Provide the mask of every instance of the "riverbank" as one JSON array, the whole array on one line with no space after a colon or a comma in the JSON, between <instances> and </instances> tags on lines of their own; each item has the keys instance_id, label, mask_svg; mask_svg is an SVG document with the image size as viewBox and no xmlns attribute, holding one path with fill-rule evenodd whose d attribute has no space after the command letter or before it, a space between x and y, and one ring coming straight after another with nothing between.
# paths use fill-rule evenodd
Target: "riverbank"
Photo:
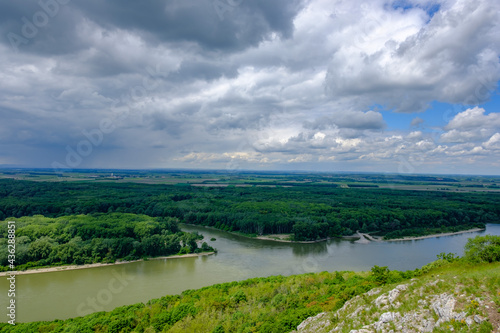
<instances>
[{"instance_id":1,"label":"riverbank","mask_svg":"<svg viewBox=\"0 0 500 333\"><path fill-rule=\"evenodd\" d=\"M483 228L476 228L455 232L443 233L420 236L406 237L402 238L392 239L386 240L381 237L375 237L365 233L358 232L350 236L343 236L342 239L347 240L352 240L359 244L365 244L373 242L383 242L404 241L421 240L419 239L434 238L444 236L449 236L461 234L465 233L476 232L486 230ZM296 243L313 243L322 242L333 238L327 238L311 241L295 241L284 239L286 235L288 237L292 235L288 234L277 234L275 235L266 235L262 236L252 237L250 238L255 238L263 240L267 240L279 242Z\"/></svg>"},{"instance_id":2,"label":"riverbank","mask_svg":"<svg viewBox=\"0 0 500 333\"><path fill-rule=\"evenodd\" d=\"M11 274L16 275L21 275L53 272L74 270L110 266L125 264L136 262L145 261L144 259L137 259L139 260L124 261L120 261L113 263L99 263L79 265L59 266L40 268L36 268L23 271L14 271L0 272L0 276L6 276ZM146 260L151 260L174 259L185 258L202 256L206 256L214 254L216 252L205 252L203 253L195 253L180 255L165 256L148 258Z\"/></svg>"},{"instance_id":3,"label":"riverbank","mask_svg":"<svg viewBox=\"0 0 500 333\"><path fill-rule=\"evenodd\" d=\"M473 232L483 231L486 229L482 228L472 228L474 229L470 229L456 232L442 233L423 236L408 237L393 239L387 240L383 240L388 242L395 241L403 241L418 240L422 239L439 237L444 236L449 236Z\"/></svg>"},{"instance_id":4,"label":"riverbank","mask_svg":"<svg viewBox=\"0 0 500 333\"><path fill-rule=\"evenodd\" d=\"M271 235L265 235L254 237L254 238L262 240L268 240L277 242L296 243L305 244L316 243L326 241L334 238L325 238L312 241L293 241L289 239L285 239L292 236L292 234L273 234Z\"/></svg>"},{"instance_id":5,"label":"riverbank","mask_svg":"<svg viewBox=\"0 0 500 333\"><path fill-rule=\"evenodd\" d=\"M218 231L228 233L239 236L252 239L267 240L276 242L295 243L305 244L322 242L327 240L336 239L332 237L324 238L312 241L294 241L286 238L292 237L292 234L275 234L263 235L259 236L246 234L241 232L228 231L220 229L210 226L199 225L186 223L179 223L180 226L184 225L197 227L201 227Z\"/></svg>"},{"instance_id":6,"label":"riverbank","mask_svg":"<svg viewBox=\"0 0 500 333\"><path fill-rule=\"evenodd\" d=\"M273 242L295 243L306 244L322 242L332 239L337 239L350 240L364 244L372 242L381 242L404 241L408 241L445 236L457 235L464 233L483 231L485 228L477 228L455 232L443 233L420 236L407 237L387 240L384 239L380 236L372 236L368 234L358 232L350 236L344 236L340 238L329 237L311 241L294 241L289 239L293 234L275 234L256 236L252 236L241 233L222 230L214 227L183 223L183 224L198 227L202 227L233 234L244 237L262 240L275 241Z\"/></svg>"}]
</instances>

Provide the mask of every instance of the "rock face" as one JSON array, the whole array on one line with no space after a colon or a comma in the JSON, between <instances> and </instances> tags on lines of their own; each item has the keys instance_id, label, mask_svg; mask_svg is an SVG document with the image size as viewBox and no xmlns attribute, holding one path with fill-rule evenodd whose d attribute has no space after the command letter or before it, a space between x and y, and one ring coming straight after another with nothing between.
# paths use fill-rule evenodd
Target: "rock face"
<instances>
[{"instance_id":1,"label":"rock face","mask_svg":"<svg viewBox=\"0 0 500 333\"><path fill-rule=\"evenodd\" d=\"M484 302L477 298L462 293L461 287L451 284L447 284L443 279L418 285L414 280L408 284L402 284L382 294L380 289L374 289L361 296L357 296L346 302L342 308L333 313L321 313L302 322L294 332L306 333L327 332L331 333L338 332L363 333L388 332L432 332L437 328L453 331L453 325L464 331L477 327L486 319L480 315L471 313L471 308L477 313ZM440 291L435 294L429 294L429 291ZM457 310L457 304L459 304L460 310Z\"/></svg>"},{"instance_id":2,"label":"rock face","mask_svg":"<svg viewBox=\"0 0 500 333\"><path fill-rule=\"evenodd\" d=\"M327 313L323 312L313 317L308 318L297 327L298 332L299 331L303 331L307 328L308 330L319 331L327 327L331 324L329 320L327 318Z\"/></svg>"}]
</instances>

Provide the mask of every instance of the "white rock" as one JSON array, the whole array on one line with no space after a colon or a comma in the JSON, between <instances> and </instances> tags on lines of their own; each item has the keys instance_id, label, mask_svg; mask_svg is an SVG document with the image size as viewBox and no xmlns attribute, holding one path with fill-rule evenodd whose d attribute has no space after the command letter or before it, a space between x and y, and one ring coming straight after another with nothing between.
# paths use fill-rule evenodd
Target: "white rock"
<instances>
[{"instance_id":1,"label":"white rock","mask_svg":"<svg viewBox=\"0 0 500 333\"><path fill-rule=\"evenodd\" d=\"M431 286L435 286L440 282L444 282L444 280L440 279L435 280L437 281L430 282L427 284Z\"/></svg>"},{"instance_id":2,"label":"white rock","mask_svg":"<svg viewBox=\"0 0 500 333\"><path fill-rule=\"evenodd\" d=\"M474 315L474 321L479 324L481 324L485 319L480 316L476 315Z\"/></svg>"},{"instance_id":3,"label":"white rock","mask_svg":"<svg viewBox=\"0 0 500 333\"><path fill-rule=\"evenodd\" d=\"M381 292L381 289L379 288L375 288L371 290L366 293L367 296L372 296L377 294Z\"/></svg>"},{"instance_id":4,"label":"white rock","mask_svg":"<svg viewBox=\"0 0 500 333\"><path fill-rule=\"evenodd\" d=\"M388 299L387 294L386 296L385 294L380 296L375 300L375 304L379 307L383 306L381 305L386 305L388 303Z\"/></svg>"},{"instance_id":5,"label":"white rock","mask_svg":"<svg viewBox=\"0 0 500 333\"><path fill-rule=\"evenodd\" d=\"M455 313L453 318L457 321L461 321L461 320L465 319L466 315L467 315L466 312L461 312L459 313Z\"/></svg>"},{"instance_id":6,"label":"white rock","mask_svg":"<svg viewBox=\"0 0 500 333\"><path fill-rule=\"evenodd\" d=\"M324 328L330 325L330 321L328 319L324 318L327 314L326 312L323 312L313 317L310 317L305 320L297 327L297 331L300 332L316 332L320 329Z\"/></svg>"},{"instance_id":7,"label":"white rock","mask_svg":"<svg viewBox=\"0 0 500 333\"><path fill-rule=\"evenodd\" d=\"M401 284L403 285L399 285L395 288L401 291L406 291L408 288L408 284ZM413 283L412 284L413 286Z\"/></svg>"},{"instance_id":8,"label":"white rock","mask_svg":"<svg viewBox=\"0 0 500 333\"><path fill-rule=\"evenodd\" d=\"M400 290L396 288L397 289L394 289L389 292L388 299L390 303L394 303L395 300L399 295L401 291Z\"/></svg>"},{"instance_id":9,"label":"white rock","mask_svg":"<svg viewBox=\"0 0 500 333\"><path fill-rule=\"evenodd\" d=\"M391 322L392 321L396 319L396 313L392 312L386 312L381 315L379 321L385 323Z\"/></svg>"},{"instance_id":10,"label":"white rock","mask_svg":"<svg viewBox=\"0 0 500 333\"><path fill-rule=\"evenodd\" d=\"M445 322L450 320L453 316L453 310L456 302L455 298L450 295L446 293L444 293L435 297L435 299L432 303L432 307L435 312L440 318L438 322Z\"/></svg>"}]
</instances>

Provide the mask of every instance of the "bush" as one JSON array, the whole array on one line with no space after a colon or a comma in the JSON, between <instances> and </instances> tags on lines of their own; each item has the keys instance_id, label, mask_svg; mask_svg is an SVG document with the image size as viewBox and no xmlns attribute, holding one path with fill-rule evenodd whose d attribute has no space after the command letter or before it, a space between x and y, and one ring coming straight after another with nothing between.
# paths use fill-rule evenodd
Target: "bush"
<instances>
[{"instance_id":1,"label":"bush","mask_svg":"<svg viewBox=\"0 0 500 333\"><path fill-rule=\"evenodd\" d=\"M225 331L222 325L217 325L212 331L212 333L225 333Z\"/></svg>"},{"instance_id":2,"label":"bush","mask_svg":"<svg viewBox=\"0 0 500 333\"><path fill-rule=\"evenodd\" d=\"M390 272L387 266L381 267L375 265L371 270L372 275L373 279L376 283L381 284L381 285L387 283L387 281L389 277L389 272Z\"/></svg>"},{"instance_id":3,"label":"bush","mask_svg":"<svg viewBox=\"0 0 500 333\"><path fill-rule=\"evenodd\" d=\"M469 239L465 247L465 259L470 262L475 263L487 262L488 263L500 261L500 236L485 235L487 236L477 236L474 238Z\"/></svg>"},{"instance_id":4,"label":"bush","mask_svg":"<svg viewBox=\"0 0 500 333\"><path fill-rule=\"evenodd\" d=\"M455 256L455 254L453 253L449 253L447 254L443 252L437 255L437 259L442 260L448 261L449 262L453 262L459 260L460 258L459 256Z\"/></svg>"}]
</instances>

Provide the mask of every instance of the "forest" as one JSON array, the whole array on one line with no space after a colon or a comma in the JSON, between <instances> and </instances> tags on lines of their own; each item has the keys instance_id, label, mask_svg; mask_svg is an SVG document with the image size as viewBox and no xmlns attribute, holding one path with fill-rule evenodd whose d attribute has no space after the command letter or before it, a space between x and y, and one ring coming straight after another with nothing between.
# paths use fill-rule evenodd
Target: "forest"
<instances>
[{"instance_id":1,"label":"forest","mask_svg":"<svg viewBox=\"0 0 500 333\"><path fill-rule=\"evenodd\" d=\"M112 263L118 260L130 260L176 254L198 253L204 251L214 251L205 241L199 248L197 242L202 240L203 236L196 233L186 233L179 230L176 218L154 217L125 213L96 213L89 215L78 215L50 218L39 215L28 217L15 218L16 235L15 250L15 267L19 270L35 267L71 264ZM7 271L10 263L8 247L7 230L7 223L0 223L0 267L0 271Z\"/></svg>"},{"instance_id":2,"label":"forest","mask_svg":"<svg viewBox=\"0 0 500 333\"><path fill-rule=\"evenodd\" d=\"M484 227L485 223L500 223L500 192L463 192L389 189L365 187L346 188L316 184L296 186L195 186L185 183L171 184L152 184L96 181L68 182L52 182L0 179L0 220L38 215L54 218L73 215L104 213L119 213L142 214L157 218L174 218L181 222L214 227L219 229L253 235L290 233L294 241L306 241L350 235L358 230L383 236L387 239Z\"/></svg>"}]
</instances>

